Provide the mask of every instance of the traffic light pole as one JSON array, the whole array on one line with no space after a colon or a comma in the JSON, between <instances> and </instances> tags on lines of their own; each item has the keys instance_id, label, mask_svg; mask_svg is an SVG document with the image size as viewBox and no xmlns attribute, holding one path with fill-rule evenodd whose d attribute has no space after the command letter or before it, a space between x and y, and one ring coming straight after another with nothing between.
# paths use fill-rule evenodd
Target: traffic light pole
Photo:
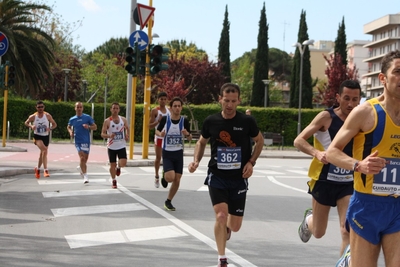
<instances>
[{"instance_id":1,"label":"traffic light pole","mask_svg":"<svg viewBox=\"0 0 400 267\"><path fill-rule=\"evenodd\" d=\"M148 159L149 134L149 126L148 128L150 117L150 111L151 89L151 81L150 70L149 65L150 67L150 61L149 50L152 40L152 28L153 22L151 16L148 22L148 31L149 43L147 47L145 70L145 74L144 97L144 112L143 125L142 148L142 159ZM152 7L152 0L149 0L149 6Z\"/></svg>"},{"instance_id":2,"label":"traffic light pole","mask_svg":"<svg viewBox=\"0 0 400 267\"><path fill-rule=\"evenodd\" d=\"M136 96L137 78L137 74L136 74L132 76L132 84L131 91L132 89L131 96L131 103L130 120L130 124L129 139L130 137L129 144L129 159L133 159L134 146L135 120L135 110ZM138 62L138 45L136 42L134 48L136 52L136 70L138 70L139 63Z\"/></svg>"}]
</instances>

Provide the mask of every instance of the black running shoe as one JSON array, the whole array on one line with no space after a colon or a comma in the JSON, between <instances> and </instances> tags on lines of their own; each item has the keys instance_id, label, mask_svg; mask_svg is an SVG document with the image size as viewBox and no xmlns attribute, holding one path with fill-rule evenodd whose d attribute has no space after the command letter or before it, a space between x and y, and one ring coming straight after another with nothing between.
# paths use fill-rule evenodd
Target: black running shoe
<instances>
[{"instance_id":1,"label":"black running shoe","mask_svg":"<svg viewBox=\"0 0 400 267\"><path fill-rule=\"evenodd\" d=\"M171 201L167 201L169 200L165 201L165 203L164 208L169 211L175 211L175 207L172 205Z\"/></svg>"},{"instance_id":2,"label":"black running shoe","mask_svg":"<svg viewBox=\"0 0 400 267\"><path fill-rule=\"evenodd\" d=\"M228 263L226 258L221 258L219 263L218 266L219 267L228 267Z\"/></svg>"},{"instance_id":3,"label":"black running shoe","mask_svg":"<svg viewBox=\"0 0 400 267\"><path fill-rule=\"evenodd\" d=\"M168 183L163 176L161 179L161 183L163 187L163 188L167 188L168 187Z\"/></svg>"}]
</instances>

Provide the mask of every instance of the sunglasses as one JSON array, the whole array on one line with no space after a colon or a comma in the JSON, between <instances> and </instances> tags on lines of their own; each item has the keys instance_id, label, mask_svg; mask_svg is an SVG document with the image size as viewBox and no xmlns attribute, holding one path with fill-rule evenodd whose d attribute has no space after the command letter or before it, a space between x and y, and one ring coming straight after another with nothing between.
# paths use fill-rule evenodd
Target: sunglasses
<instances>
[{"instance_id":1,"label":"sunglasses","mask_svg":"<svg viewBox=\"0 0 400 267\"><path fill-rule=\"evenodd\" d=\"M37 108L44 108L44 106L37 106Z\"/></svg>"}]
</instances>

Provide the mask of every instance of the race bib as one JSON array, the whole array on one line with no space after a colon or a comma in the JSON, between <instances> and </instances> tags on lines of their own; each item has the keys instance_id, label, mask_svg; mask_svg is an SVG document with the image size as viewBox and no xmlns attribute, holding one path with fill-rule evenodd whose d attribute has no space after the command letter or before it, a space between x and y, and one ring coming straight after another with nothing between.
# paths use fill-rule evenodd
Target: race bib
<instances>
[{"instance_id":1,"label":"race bib","mask_svg":"<svg viewBox=\"0 0 400 267\"><path fill-rule=\"evenodd\" d=\"M114 138L112 139L117 140L122 140L123 138L123 132L113 132L114 136Z\"/></svg>"},{"instance_id":2,"label":"race bib","mask_svg":"<svg viewBox=\"0 0 400 267\"><path fill-rule=\"evenodd\" d=\"M182 136L180 135L167 135L166 138L166 147L168 151L168 148L175 148L179 147L180 149L182 146Z\"/></svg>"},{"instance_id":3,"label":"race bib","mask_svg":"<svg viewBox=\"0 0 400 267\"><path fill-rule=\"evenodd\" d=\"M241 169L241 147L218 147L217 150L217 165L218 169L227 170Z\"/></svg>"},{"instance_id":4,"label":"race bib","mask_svg":"<svg viewBox=\"0 0 400 267\"><path fill-rule=\"evenodd\" d=\"M340 168L332 164L330 164L330 165L327 176L327 180L331 181L340 182L349 182L353 181L354 177L353 174L355 173L351 170L347 170L347 169Z\"/></svg>"},{"instance_id":5,"label":"race bib","mask_svg":"<svg viewBox=\"0 0 400 267\"><path fill-rule=\"evenodd\" d=\"M397 179L397 172L400 167L400 159L394 158L387 158L386 160L387 162L385 168L383 168L379 174L374 175L374 181L372 187L372 193L381 194L387 194L400 195L400 179Z\"/></svg>"}]
</instances>

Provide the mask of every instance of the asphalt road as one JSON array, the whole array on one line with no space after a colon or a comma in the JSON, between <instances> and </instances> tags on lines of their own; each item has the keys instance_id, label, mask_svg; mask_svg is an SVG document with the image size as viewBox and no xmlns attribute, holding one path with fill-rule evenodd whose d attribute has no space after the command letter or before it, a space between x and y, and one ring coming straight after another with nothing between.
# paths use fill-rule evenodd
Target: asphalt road
<instances>
[{"instance_id":1,"label":"asphalt road","mask_svg":"<svg viewBox=\"0 0 400 267\"><path fill-rule=\"evenodd\" d=\"M49 156L50 178L35 179L33 173L15 176L8 179L0 179L0 266L139 266L143 267L162 266L190 266L207 267L216 266L217 256L213 234L214 216L207 190L203 185L208 157L204 158L197 172L190 174L185 170L179 191L173 201L176 211L168 212L162 208L167 195L167 189L153 187L153 167L128 167L123 169L118 181L118 189L111 189L109 178L106 153L104 147L92 148L89 165L90 183L86 186L76 169L78 159L73 145L60 151L54 151ZM323 267L334 266L339 256L340 236L336 209L332 209L326 236L318 240L312 238L306 245L300 241L297 231L305 209L311 206L311 198L306 192L307 170L310 159L277 159L259 158L253 176L250 180L245 216L241 230L233 234L227 245L227 254L230 267L241 266L247 267L260 266L314 266ZM32 150L30 155L18 153L1 158L3 164L12 157L29 166L34 166L38 150ZM192 158L185 157L185 166Z\"/></svg>"}]
</instances>

